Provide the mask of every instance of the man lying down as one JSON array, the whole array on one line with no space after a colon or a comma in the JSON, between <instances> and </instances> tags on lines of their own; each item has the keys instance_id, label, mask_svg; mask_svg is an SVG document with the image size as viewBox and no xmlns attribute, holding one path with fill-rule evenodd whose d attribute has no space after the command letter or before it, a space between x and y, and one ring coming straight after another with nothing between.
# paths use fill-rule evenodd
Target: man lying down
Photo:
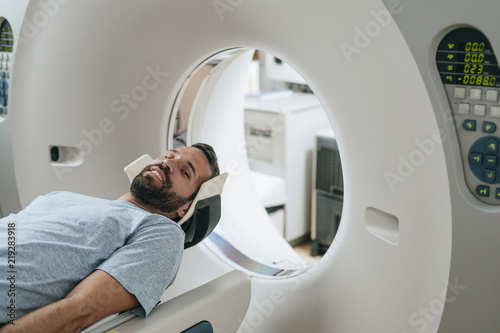
<instances>
[{"instance_id":1,"label":"man lying down","mask_svg":"<svg viewBox=\"0 0 500 333\"><path fill-rule=\"evenodd\" d=\"M111 314L131 309L139 316L147 316L160 299L165 289L173 283L181 261L184 245L184 232L174 221L179 220L187 211L201 184L219 174L216 154L210 145L199 143L191 146L169 151L154 161L135 177L128 193L113 201L90 197L68 192L56 192L36 198L30 205L17 214L0 219L0 309L0 332L77 332ZM15 259L9 258L7 246L15 244Z\"/></svg>"}]
</instances>

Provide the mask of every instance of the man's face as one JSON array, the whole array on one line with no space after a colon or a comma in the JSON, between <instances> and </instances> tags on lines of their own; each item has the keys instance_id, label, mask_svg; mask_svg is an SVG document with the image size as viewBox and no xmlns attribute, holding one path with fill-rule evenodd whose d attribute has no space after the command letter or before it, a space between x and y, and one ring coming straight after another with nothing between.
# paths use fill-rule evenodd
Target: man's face
<instances>
[{"instance_id":1,"label":"man's face","mask_svg":"<svg viewBox=\"0 0 500 333\"><path fill-rule=\"evenodd\" d=\"M163 156L156 159L149 165L138 175L134 179L131 186L131 194L142 202L164 213L172 213L190 202L190 197L206 180L210 179L211 173L209 163L203 152L197 148L191 147L183 147L176 150L167 151Z\"/></svg>"}]
</instances>

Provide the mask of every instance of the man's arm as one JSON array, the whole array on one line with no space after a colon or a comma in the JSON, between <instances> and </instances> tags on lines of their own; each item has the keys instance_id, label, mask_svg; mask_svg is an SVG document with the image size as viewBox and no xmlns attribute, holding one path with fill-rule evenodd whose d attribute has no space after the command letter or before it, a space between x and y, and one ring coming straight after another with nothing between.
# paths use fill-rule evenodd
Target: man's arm
<instances>
[{"instance_id":1,"label":"man's arm","mask_svg":"<svg viewBox=\"0 0 500 333\"><path fill-rule=\"evenodd\" d=\"M139 305L138 299L119 284L112 276L105 272L100 270L96 270L76 286L64 299L41 308L34 311L21 317L15 321L15 325L7 324L0 332L0 333L19 332L41 333L56 332L78 332L105 317L115 313L131 309Z\"/></svg>"}]
</instances>

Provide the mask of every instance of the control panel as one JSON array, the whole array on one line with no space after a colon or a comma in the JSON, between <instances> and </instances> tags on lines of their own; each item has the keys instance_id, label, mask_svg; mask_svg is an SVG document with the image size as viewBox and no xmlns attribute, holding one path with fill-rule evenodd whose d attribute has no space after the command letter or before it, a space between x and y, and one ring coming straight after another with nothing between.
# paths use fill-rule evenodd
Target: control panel
<instances>
[{"instance_id":1,"label":"control panel","mask_svg":"<svg viewBox=\"0 0 500 333\"><path fill-rule=\"evenodd\" d=\"M12 55L14 44L14 39L13 32L11 26L7 20L3 19L0 24L0 121L7 116L9 107L8 103L9 99L9 93L10 71L12 67Z\"/></svg>"},{"instance_id":2,"label":"control panel","mask_svg":"<svg viewBox=\"0 0 500 333\"><path fill-rule=\"evenodd\" d=\"M499 98L500 82L500 71L495 54L486 36L481 32L469 27L455 29L446 35L439 44L436 56L437 66L448 97L456 128L464 167L466 183L474 196L483 202L494 205L500 205L500 102Z\"/></svg>"}]
</instances>

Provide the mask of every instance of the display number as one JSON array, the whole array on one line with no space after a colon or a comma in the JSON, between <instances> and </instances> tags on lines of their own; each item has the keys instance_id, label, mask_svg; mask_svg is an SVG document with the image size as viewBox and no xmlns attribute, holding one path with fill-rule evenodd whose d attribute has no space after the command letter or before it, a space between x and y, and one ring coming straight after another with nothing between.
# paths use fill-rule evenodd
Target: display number
<instances>
[{"instance_id":1,"label":"display number","mask_svg":"<svg viewBox=\"0 0 500 333\"><path fill-rule=\"evenodd\" d=\"M470 53L466 53L464 59L465 62L480 63L482 63L484 60L484 54L478 54Z\"/></svg>"},{"instance_id":2,"label":"display number","mask_svg":"<svg viewBox=\"0 0 500 333\"><path fill-rule=\"evenodd\" d=\"M468 64L464 66L464 73L477 74L482 74L483 72L483 65L472 65Z\"/></svg>"},{"instance_id":3,"label":"display number","mask_svg":"<svg viewBox=\"0 0 500 333\"><path fill-rule=\"evenodd\" d=\"M463 84L467 84L481 86L479 85L486 86L494 86L496 82L496 78L495 77L491 77L485 76L486 77L481 76L469 75L465 75L463 78Z\"/></svg>"},{"instance_id":4,"label":"display number","mask_svg":"<svg viewBox=\"0 0 500 333\"><path fill-rule=\"evenodd\" d=\"M485 48L485 43L471 42L467 42L465 46L465 51L482 52L484 52Z\"/></svg>"}]
</instances>

